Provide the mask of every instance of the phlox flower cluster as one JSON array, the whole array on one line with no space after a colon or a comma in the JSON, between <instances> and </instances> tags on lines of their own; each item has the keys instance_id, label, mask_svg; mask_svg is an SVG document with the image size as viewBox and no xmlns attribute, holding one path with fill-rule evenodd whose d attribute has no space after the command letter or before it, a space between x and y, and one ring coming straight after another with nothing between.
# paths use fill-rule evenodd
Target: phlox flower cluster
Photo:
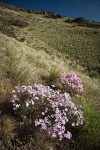
<instances>
[{"instance_id":1,"label":"phlox flower cluster","mask_svg":"<svg viewBox=\"0 0 100 150\"><path fill-rule=\"evenodd\" d=\"M61 75L61 82L65 87L72 95L75 94L79 96L83 93L83 87L81 79L74 73L68 73L64 75Z\"/></svg>"},{"instance_id":2,"label":"phlox flower cluster","mask_svg":"<svg viewBox=\"0 0 100 150\"><path fill-rule=\"evenodd\" d=\"M74 126L78 126L82 124L83 124L83 114L81 110L81 106L78 106L73 103L69 94L67 93L63 93L59 90L55 90L49 87L50 86L45 86L41 84L35 84L32 86L19 86L15 88L16 89L12 91L11 103L12 102L14 111L15 110L18 110L22 108L23 106L28 107L32 106L32 109L35 109L38 102L40 109L36 110L42 112L39 112L40 116L38 115L36 119L34 120L35 126L39 126L44 130L48 132L53 138L57 137L60 140L64 139L62 138L71 139L72 135L72 134L69 127L70 124L70 127Z\"/></svg>"}]
</instances>

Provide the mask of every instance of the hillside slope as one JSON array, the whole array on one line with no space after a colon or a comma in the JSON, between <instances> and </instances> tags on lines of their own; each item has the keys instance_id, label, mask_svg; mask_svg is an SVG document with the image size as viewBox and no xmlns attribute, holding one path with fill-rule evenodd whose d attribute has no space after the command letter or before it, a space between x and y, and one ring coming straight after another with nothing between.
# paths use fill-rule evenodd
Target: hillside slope
<instances>
[{"instance_id":1,"label":"hillside slope","mask_svg":"<svg viewBox=\"0 0 100 150\"><path fill-rule=\"evenodd\" d=\"M99 75L96 71L93 76L98 78L90 78L86 72L85 73L85 68L90 67L100 67L100 28L91 28L79 26L76 22L66 22L66 18L57 18L47 17L43 14L31 14L23 11L11 9L5 7L0 6L0 116L1 114L0 123L0 143L3 143L2 149L14 149L17 145L19 150L23 148L24 143L24 149L28 150L27 149L27 141L23 141L22 144L16 140L16 133L20 141L25 130L20 127L23 127L23 121L19 126L15 116L12 115L11 107L9 103L9 100L11 96L11 92L15 86L26 85L31 85L35 83L41 83L45 85L55 85L57 89L61 89L59 78L61 74L69 72L75 72L82 80L84 88L84 92L80 102L83 106L85 121L85 126L82 131L78 133L79 135L75 142L76 149L79 150L97 150L96 148L99 148L100 132L99 134L100 121L99 117L100 111L100 80ZM35 136L35 150L41 150L41 146L43 150L49 150L44 143L55 142L47 140L41 132L39 133L37 132ZM60 149L66 150L65 143L67 142L61 143L56 141L56 143ZM3 141L7 141L5 134L9 134L11 140L9 145L9 139L7 144ZM10 135L11 129L8 128L13 128L12 121L15 125L15 132ZM72 99L77 103L77 99L76 97ZM10 147L11 142L13 146ZM3 118L5 122L2 122ZM14 141L12 140L14 135Z\"/></svg>"},{"instance_id":2,"label":"hillside slope","mask_svg":"<svg viewBox=\"0 0 100 150\"><path fill-rule=\"evenodd\" d=\"M100 66L100 28L91 28L78 26L77 22L73 21L65 22L66 18L56 19L51 19L45 18L45 15L32 14L24 13L26 12L21 12L21 13L17 11L15 12L12 10L7 10L7 13L3 7L1 7L1 18L0 16L1 24L1 32L5 34L8 34L8 36L12 36L16 38L20 38L19 36L15 35L14 31L15 29L15 33L18 29L19 28L17 27L22 28L26 26L28 27L21 33L24 34L23 36L25 36L25 31L28 34L26 35L32 36L38 39L43 41L49 45L51 47L58 50L62 53L68 57L73 60L73 59L77 61L76 62L82 65L87 67L88 66L95 67ZM22 42L24 39L22 36ZM80 22L80 20L78 19L75 20L79 20L79 24ZM28 23L28 24L26 23L27 21ZM20 33L20 28L19 31ZM8 33L11 32L13 33Z\"/></svg>"}]
</instances>

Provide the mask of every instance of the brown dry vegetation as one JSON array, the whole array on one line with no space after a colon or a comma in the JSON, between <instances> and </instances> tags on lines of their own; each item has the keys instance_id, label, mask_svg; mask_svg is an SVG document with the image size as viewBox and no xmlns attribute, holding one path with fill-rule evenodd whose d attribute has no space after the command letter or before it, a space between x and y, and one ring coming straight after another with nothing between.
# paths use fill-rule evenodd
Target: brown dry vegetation
<instances>
[{"instance_id":1,"label":"brown dry vegetation","mask_svg":"<svg viewBox=\"0 0 100 150\"><path fill-rule=\"evenodd\" d=\"M9 6L10 9L5 8L5 5L1 4L4 6L0 6L0 59L0 117L0 145L2 150L10 149L11 150L15 149L22 150L20 149L28 150L26 149L39 150L48 150L53 147L53 149L60 150L68 150L72 149L77 150L99 150L100 144L100 120L98 116L100 115L100 80L99 75L93 74L92 75L93 78L90 78L86 72L83 66L91 65L96 66L100 66L100 29L94 28L80 27L75 23L65 22L66 18L53 19L52 14L50 18L45 17L45 13L40 14L37 11L37 15L35 14L27 13L27 11L14 9L13 7ZM10 103L11 92L14 87L18 85L27 85L37 83L42 83L46 85L50 85L55 84L57 88L61 88L59 77L61 73L70 72L74 72L78 74L82 80L84 87L83 99L82 103L84 112L85 121L85 125L83 129L79 129L75 135L75 139L68 143L66 141L60 142L56 140L52 140L46 133L38 129L34 129L30 126L26 126L23 122L18 122L18 118L15 117L13 113L12 107ZM76 98L73 100L77 102Z\"/></svg>"}]
</instances>

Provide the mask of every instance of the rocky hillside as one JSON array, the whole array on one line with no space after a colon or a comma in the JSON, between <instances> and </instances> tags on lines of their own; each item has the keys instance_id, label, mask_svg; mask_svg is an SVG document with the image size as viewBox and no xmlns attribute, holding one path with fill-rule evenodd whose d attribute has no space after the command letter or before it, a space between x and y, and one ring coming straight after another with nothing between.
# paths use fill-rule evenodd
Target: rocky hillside
<instances>
[{"instance_id":1,"label":"rocky hillside","mask_svg":"<svg viewBox=\"0 0 100 150\"><path fill-rule=\"evenodd\" d=\"M83 18L76 18L74 19L66 17L47 11L40 11L28 10L5 4L0 1L0 148L3 150L15 150L22 150L22 149L26 150L30 149L35 150L73 150L99 150L100 146L100 118L99 120L100 112L100 24L95 22L89 21ZM26 108L21 111L13 111L11 101L11 96L14 92L15 87L24 85L25 88L34 84L41 84L49 87L54 91L59 90L64 94L65 88L61 86L60 76L69 72L76 73L82 81L83 87L83 95L78 97L70 94L74 103L82 105L83 112L84 116L84 124L79 128L71 129L69 130L73 130L73 135L72 140L68 141L65 140L61 141L53 139L44 131L39 128L35 128L32 123L35 116L34 113L38 116L41 115L40 111L42 111L41 107L36 107L38 111L27 113L31 109ZM41 106L40 103L37 105Z\"/></svg>"}]
</instances>

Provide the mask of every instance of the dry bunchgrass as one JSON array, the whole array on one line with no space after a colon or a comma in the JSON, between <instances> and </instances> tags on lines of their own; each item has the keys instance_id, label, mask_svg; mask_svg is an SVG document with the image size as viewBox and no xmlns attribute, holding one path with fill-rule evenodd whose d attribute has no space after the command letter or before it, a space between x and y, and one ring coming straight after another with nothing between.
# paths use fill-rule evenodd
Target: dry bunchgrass
<instances>
[{"instance_id":1,"label":"dry bunchgrass","mask_svg":"<svg viewBox=\"0 0 100 150\"><path fill-rule=\"evenodd\" d=\"M0 131L2 140L7 140L8 138L12 138L14 134L15 124L13 120L11 120L13 119L8 116L5 115L1 117L0 122Z\"/></svg>"},{"instance_id":2,"label":"dry bunchgrass","mask_svg":"<svg viewBox=\"0 0 100 150\"><path fill-rule=\"evenodd\" d=\"M11 92L12 86L10 82L11 81L4 79L6 80L1 79L3 80L0 80L0 103L6 101L8 96L9 96L10 92Z\"/></svg>"},{"instance_id":3,"label":"dry bunchgrass","mask_svg":"<svg viewBox=\"0 0 100 150\"><path fill-rule=\"evenodd\" d=\"M1 39L0 44L2 48L1 49L2 55L4 55L4 56L1 60L1 62L4 61L6 62L5 67L6 68L2 67L5 65L3 63L1 66L1 75L3 78L7 78L10 79L10 80L13 85L24 84L28 84L33 81L36 76L37 79L37 74L39 77L39 73L41 76L41 72L45 71L47 75L49 71L50 70L55 67L54 66L58 67L62 72L64 69L64 67L65 63L64 63L62 58L60 59L56 57L58 56L51 54L53 55L50 55L46 52L43 50L39 51L27 46L22 43L20 43L13 39L7 37L2 34L1 35Z\"/></svg>"}]
</instances>

